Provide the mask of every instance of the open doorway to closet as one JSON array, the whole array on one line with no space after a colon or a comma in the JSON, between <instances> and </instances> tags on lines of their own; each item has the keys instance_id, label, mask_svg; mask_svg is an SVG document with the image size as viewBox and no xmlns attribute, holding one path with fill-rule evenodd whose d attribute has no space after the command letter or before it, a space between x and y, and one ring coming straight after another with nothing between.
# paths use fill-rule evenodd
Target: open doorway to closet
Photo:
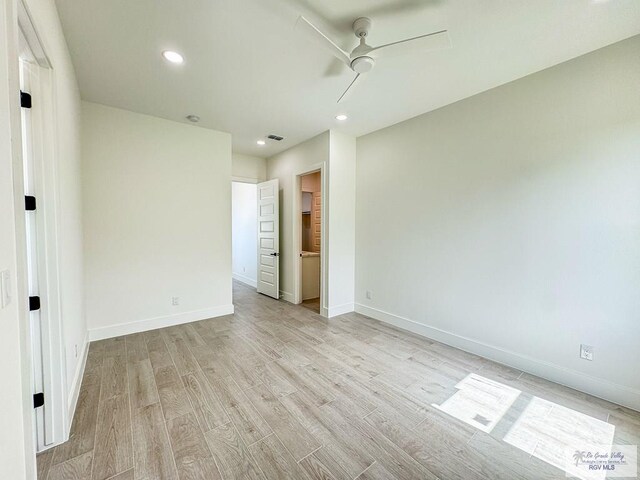
<instances>
[{"instance_id":1,"label":"open doorway to closet","mask_svg":"<svg viewBox=\"0 0 640 480\"><path fill-rule=\"evenodd\" d=\"M300 223L301 227L300 232L301 250L300 254L301 260L300 276L301 292L301 305L315 312L320 314L321 270L322 220L322 184L320 171L300 176L301 214Z\"/></svg>"},{"instance_id":2,"label":"open doorway to closet","mask_svg":"<svg viewBox=\"0 0 640 480\"><path fill-rule=\"evenodd\" d=\"M256 288L257 284L257 187L256 183L249 183L237 181L232 181L232 274L234 279Z\"/></svg>"}]
</instances>

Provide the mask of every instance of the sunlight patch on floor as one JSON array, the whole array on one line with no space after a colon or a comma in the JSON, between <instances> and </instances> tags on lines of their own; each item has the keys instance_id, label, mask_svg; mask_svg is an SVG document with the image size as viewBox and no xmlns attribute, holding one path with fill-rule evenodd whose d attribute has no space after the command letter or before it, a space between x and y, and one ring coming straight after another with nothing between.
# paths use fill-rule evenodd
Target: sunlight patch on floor
<instances>
[{"instance_id":1,"label":"sunlight patch on floor","mask_svg":"<svg viewBox=\"0 0 640 480\"><path fill-rule=\"evenodd\" d=\"M521 391L506 385L491 380L476 374L470 374L455 386L458 391L440 405L432 405L440 410L484 432L489 433L509 409L519 395Z\"/></svg>"},{"instance_id":2,"label":"sunlight patch on floor","mask_svg":"<svg viewBox=\"0 0 640 480\"><path fill-rule=\"evenodd\" d=\"M615 426L568 408L540 398L534 397L504 438L504 441L545 462L567 472L570 475L587 480L598 480L606 478L605 472L599 471L587 471L576 468L567 458L567 452L571 451L598 450L605 446L611 446L613 442Z\"/></svg>"}]
</instances>

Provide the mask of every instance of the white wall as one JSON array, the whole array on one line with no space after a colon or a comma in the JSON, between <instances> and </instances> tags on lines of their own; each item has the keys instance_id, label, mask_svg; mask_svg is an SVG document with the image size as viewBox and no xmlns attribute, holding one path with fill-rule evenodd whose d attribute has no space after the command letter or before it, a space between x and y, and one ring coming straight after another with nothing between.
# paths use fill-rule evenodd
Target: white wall
<instances>
[{"instance_id":1,"label":"white wall","mask_svg":"<svg viewBox=\"0 0 640 480\"><path fill-rule=\"evenodd\" d=\"M600 396L640 409L640 378L635 367L640 364L640 208L640 37L636 37L416 118L357 139L357 185L356 298L359 311ZM579 359L580 342L595 346L595 360L590 362Z\"/></svg>"},{"instance_id":2,"label":"white wall","mask_svg":"<svg viewBox=\"0 0 640 480\"><path fill-rule=\"evenodd\" d=\"M86 297L87 317L92 338L98 338L232 313L231 286L231 138L228 134L90 103L83 101L84 220ZM173 306L171 297L180 297L180 305Z\"/></svg>"},{"instance_id":3,"label":"white wall","mask_svg":"<svg viewBox=\"0 0 640 480\"><path fill-rule=\"evenodd\" d=\"M294 301L294 255L298 254L294 250L294 176L324 164L325 186L326 192L324 197L323 212L325 219L323 234L326 250L322 256L323 267L327 273L324 287L326 294L320 311L325 315L332 316L352 311L354 306L355 222L355 173L356 163L355 138L332 131L327 131L305 142L267 159L267 173L269 179L279 178L280 187L280 286L284 300ZM300 218L296 211L295 223L299 224Z\"/></svg>"},{"instance_id":4,"label":"white wall","mask_svg":"<svg viewBox=\"0 0 640 480\"><path fill-rule=\"evenodd\" d=\"M258 157L236 153L232 153L232 175L234 180L252 183L255 183L265 181L267 177L267 163L266 159Z\"/></svg>"},{"instance_id":5,"label":"white wall","mask_svg":"<svg viewBox=\"0 0 640 480\"><path fill-rule=\"evenodd\" d=\"M328 164L329 158L329 132L326 132L267 159L267 175L269 180L278 178L280 191L280 288L282 297L289 302L294 302L294 235L293 228L294 176L301 173L306 169L323 164Z\"/></svg>"},{"instance_id":6,"label":"white wall","mask_svg":"<svg viewBox=\"0 0 640 480\"><path fill-rule=\"evenodd\" d=\"M328 188L329 192L328 205L329 215L327 228L329 244L328 267L329 274L328 295L328 317L354 311L355 281L355 220L356 198L356 138L331 130L330 135L330 147L329 180Z\"/></svg>"},{"instance_id":7,"label":"white wall","mask_svg":"<svg viewBox=\"0 0 640 480\"><path fill-rule=\"evenodd\" d=\"M257 287L257 189L256 184L236 182L232 182L232 270L234 278L253 287Z\"/></svg>"}]
</instances>

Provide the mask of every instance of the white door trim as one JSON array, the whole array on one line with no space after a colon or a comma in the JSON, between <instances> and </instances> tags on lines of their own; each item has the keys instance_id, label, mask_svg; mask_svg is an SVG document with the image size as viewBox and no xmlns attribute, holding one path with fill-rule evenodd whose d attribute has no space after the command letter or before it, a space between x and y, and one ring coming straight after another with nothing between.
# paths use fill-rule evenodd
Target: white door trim
<instances>
[{"instance_id":1,"label":"white door trim","mask_svg":"<svg viewBox=\"0 0 640 480\"><path fill-rule=\"evenodd\" d=\"M46 420L45 424L51 431L46 436L48 440L46 445L39 445L37 449L42 450L65 441L69 438L71 420L68 409L68 399L65 350L63 332L59 284L58 232L57 213L59 209L58 194L59 189L56 154L57 150L55 131L55 97L53 71L25 5L18 1L18 23L20 31L21 57L29 61L31 95L33 99L31 113L32 129L34 133L34 151L33 166L36 176L35 187L39 232L43 238L38 241L39 285L40 283L42 338L43 382L45 397ZM24 211L16 213L24 215Z\"/></svg>"},{"instance_id":2,"label":"white door trim","mask_svg":"<svg viewBox=\"0 0 640 480\"><path fill-rule=\"evenodd\" d=\"M249 177L233 176L232 177L232 182L244 183L255 184L261 183L262 181L256 178Z\"/></svg>"},{"instance_id":3,"label":"white door trim","mask_svg":"<svg viewBox=\"0 0 640 480\"><path fill-rule=\"evenodd\" d=\"M328 213L329 209L328 198L328 174L325 162L320 162L295 172L292 178L293 192L292 218L293 242L292 261L293 267L293 304L302 303L301 261L300 254L302 246L301 234L302 224L301 220L302 210L301 176L319 171L321 175L321 201L322 205L321 216L321 257L320 268L321 272L320 291L320 313L324 318L328 316L327 300L326 296L328 291L327 284L328 274L328 240L329 236L328 225Z\"/></svg>"}]
</instances>

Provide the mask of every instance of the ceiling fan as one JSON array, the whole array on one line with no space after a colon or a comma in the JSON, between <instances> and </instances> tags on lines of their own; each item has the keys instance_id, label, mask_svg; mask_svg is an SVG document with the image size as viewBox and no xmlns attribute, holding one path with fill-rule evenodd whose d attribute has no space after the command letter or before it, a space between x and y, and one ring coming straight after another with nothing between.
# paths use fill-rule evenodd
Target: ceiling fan
<instances>
[{"instance_id":1,"label":"ceiling fan","mask_svg":"<svg viewBox=\"0 0 640 480\"><path fill-rule=\"evenodd\" d=\"M355 20L352 27L355 35L360 42L350 54L344 51L331 39L304 17L300 16L296 25L296 29L322 45L357 74L337 102L339 103L345 100L349 94L366 73L372 70L378 58L402 54L417 50L423 51L449 48L451 44L447 30L442 30L390 43L376 47L372 47L366 43L366 39L372 26L372 21L366 17L361 17Z\"/></svg>"}]
</instances>

